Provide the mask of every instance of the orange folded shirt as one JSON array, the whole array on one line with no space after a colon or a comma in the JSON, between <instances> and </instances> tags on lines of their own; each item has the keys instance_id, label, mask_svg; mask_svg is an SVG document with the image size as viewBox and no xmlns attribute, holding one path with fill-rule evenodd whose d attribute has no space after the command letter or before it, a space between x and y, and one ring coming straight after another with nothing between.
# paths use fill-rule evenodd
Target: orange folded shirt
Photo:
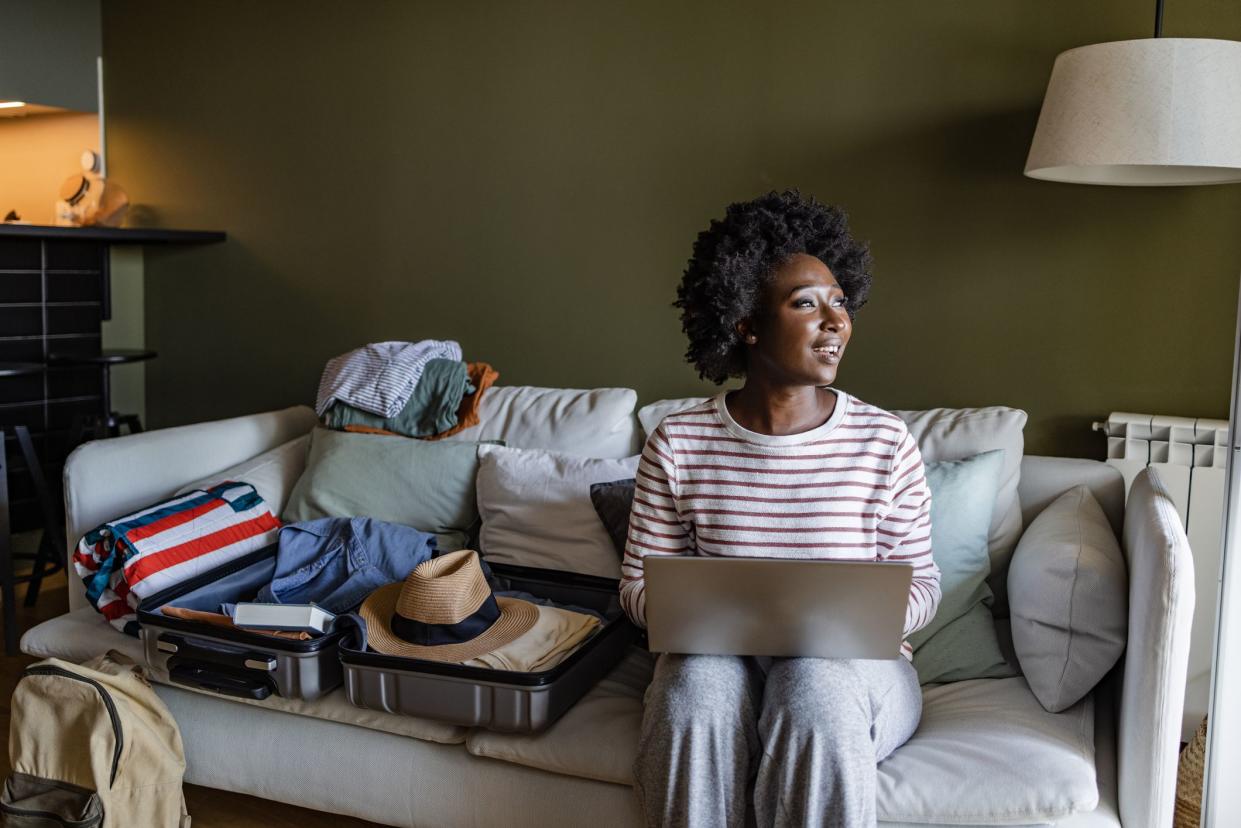
<instances>
[{"instance_id":1,"label":"orange folded shirt","mask_svg":"<svg viewBox=\"0 0 1241 828\"><path fill-rule=\"evenodd\" d=\"M349 424L344 426L343 430L347 432L373 434L392 436L406 436L384 429L370 426L354 424Z\"/></svg>"},{"instance_id":2,"label":"orange folded shirt","mask_svg":"<svg viewBox=\"0 0 1241 828\"><path fill-rule=\"evenodd\" d=\"M195 621L225 628L237 628L231 617L223 614L189 609L167 605L162 608L160 612L169 617L190 621ZM307 640L311 638L310 634L304 631L262 630L248 629L244 631L296 640Z\"/></svg>"},{"instance_id":3,"label":"orange folded shirt","mask_svg":"<svg viewBox=\"0 0 1241 828\"><path fill-rule=\"evenodd\" d=\"M449 436L480 423L480 406L483 393L499 379L499 373L486 362L467 363L467 369L471 384L476 388L475 392L463 399L458 411L458 424L447 431L434 435L418 438L426 440L437 440Z\"/></svg>"}]
</instances>

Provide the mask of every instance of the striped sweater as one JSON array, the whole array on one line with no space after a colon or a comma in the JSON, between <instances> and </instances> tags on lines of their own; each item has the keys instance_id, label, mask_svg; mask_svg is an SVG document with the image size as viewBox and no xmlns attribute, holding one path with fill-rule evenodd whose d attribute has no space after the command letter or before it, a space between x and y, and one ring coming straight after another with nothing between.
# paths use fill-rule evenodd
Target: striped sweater
<instances>
[{"instance_id":1,"label":"striped sweater","mask_svg":"<svg viewBox=\"0 0 1241 828\"><path fill-rule=\"evenodd\" d=\"M792 435L766 435L744 429L729 415L723 393L664 419L647 440L636 475L636 488L622 570L621 604L632 620L645 627L644 558L649 555L688 555L906 561L915 567L904 627L905 637L931 621L940 599L940 574L931 554L930 494L919 449L899 417L836 389L837 402L831 418L814 430ZM906 640L901 651L909 659L913 653Z\"/></svg>"}]
</instances>

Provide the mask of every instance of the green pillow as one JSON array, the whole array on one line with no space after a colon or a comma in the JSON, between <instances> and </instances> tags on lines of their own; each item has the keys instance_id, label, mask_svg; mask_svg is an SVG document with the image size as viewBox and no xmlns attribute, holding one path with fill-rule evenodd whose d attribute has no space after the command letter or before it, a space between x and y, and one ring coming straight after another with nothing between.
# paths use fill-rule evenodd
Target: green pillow
<instances>
[{"instance_id":1,"label":"green pillow","mask_svg":"<svg viewBox=\"0 0 1241 828\"><path fill-rule=\"evenodd\" d=\"M1018 675L1018 671L1008 664L999 647L990 606L994 597L986 581L990 573L988 535L1003 458L1003 450L991 450L963 460L931 462L924 465L931 494L932 555L941 573L941 600L932 622L908 637L914 652L913 662L921 684Z\"/></svg>"},{"instance_id":2,"label":"green pillow","mask_svg":"<svg viewBox=\"0 0 1241 828\"><path fill-rule=\"evenodd\" d=\"M328 517L367 516L436 534L440 553L465 548L466 539L479 518L476 501L475 481L478 468L477 441L423 441L405 437L343 432L317 428L312 432L306 468L294 487L282 516L286 523Z\"/></svg>"}]
</instances>

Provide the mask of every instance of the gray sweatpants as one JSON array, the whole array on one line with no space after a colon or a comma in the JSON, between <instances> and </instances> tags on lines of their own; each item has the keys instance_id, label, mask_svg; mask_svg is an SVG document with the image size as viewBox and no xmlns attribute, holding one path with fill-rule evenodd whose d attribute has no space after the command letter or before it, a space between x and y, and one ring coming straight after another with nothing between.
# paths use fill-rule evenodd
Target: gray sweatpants
<instances>
[{"instance_id":1,"label":"gray sweatpants","mask_svg":"<svg viewBox=\"0 0 1241 828\"><path fill-rule=\"evenodd\" d=\"M921 716L921 694L915 670L906 659L882 660L795 658L760 659L747 657L661 654L656 665L653 680L646 692L641 736L634 770L636 791L648 826L816 826L875 826L877 763L912 736ZM747 812L751 782L753 786L752 809Z\"/></svg>"}]
</instances>

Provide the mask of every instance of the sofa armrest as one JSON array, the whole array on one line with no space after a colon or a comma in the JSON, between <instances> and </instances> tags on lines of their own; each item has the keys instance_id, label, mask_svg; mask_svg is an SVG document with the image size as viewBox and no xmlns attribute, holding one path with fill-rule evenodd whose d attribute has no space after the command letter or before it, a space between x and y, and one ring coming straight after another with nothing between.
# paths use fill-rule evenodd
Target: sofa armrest
<instances>
[{"instance_id":1,"label":"sofa armrest","mask_svg":"<svg viewBox=\"0 0 1241 828\"><path fill-rule=\"evenodd\" d=\"M1194 574L1190 547L1173 502L1154 468L1148 467L1136 476L1128 497L1123 532L1123 543L1129 571L1129 629L1119 701L1118 742L1119 798L1122 822L1126 828L1162 828L1172 824L1183 704L1194 601Z\"/></svg>"},{"instance_id":2,"label":"sofa armrest","mask_svg":"<svg viewBox=\"0 0 1241 828\"><path fill-rule=\"evenodd\" d=\"M305 406L88 442L75 449L65 462L64 475L67 556L86 532L102 523L168 497L186 483L230 467L310 431L318 421L312 409ZM87 606L83 584L69 568L69 609Z\"/></svg>"}]
</instances>

